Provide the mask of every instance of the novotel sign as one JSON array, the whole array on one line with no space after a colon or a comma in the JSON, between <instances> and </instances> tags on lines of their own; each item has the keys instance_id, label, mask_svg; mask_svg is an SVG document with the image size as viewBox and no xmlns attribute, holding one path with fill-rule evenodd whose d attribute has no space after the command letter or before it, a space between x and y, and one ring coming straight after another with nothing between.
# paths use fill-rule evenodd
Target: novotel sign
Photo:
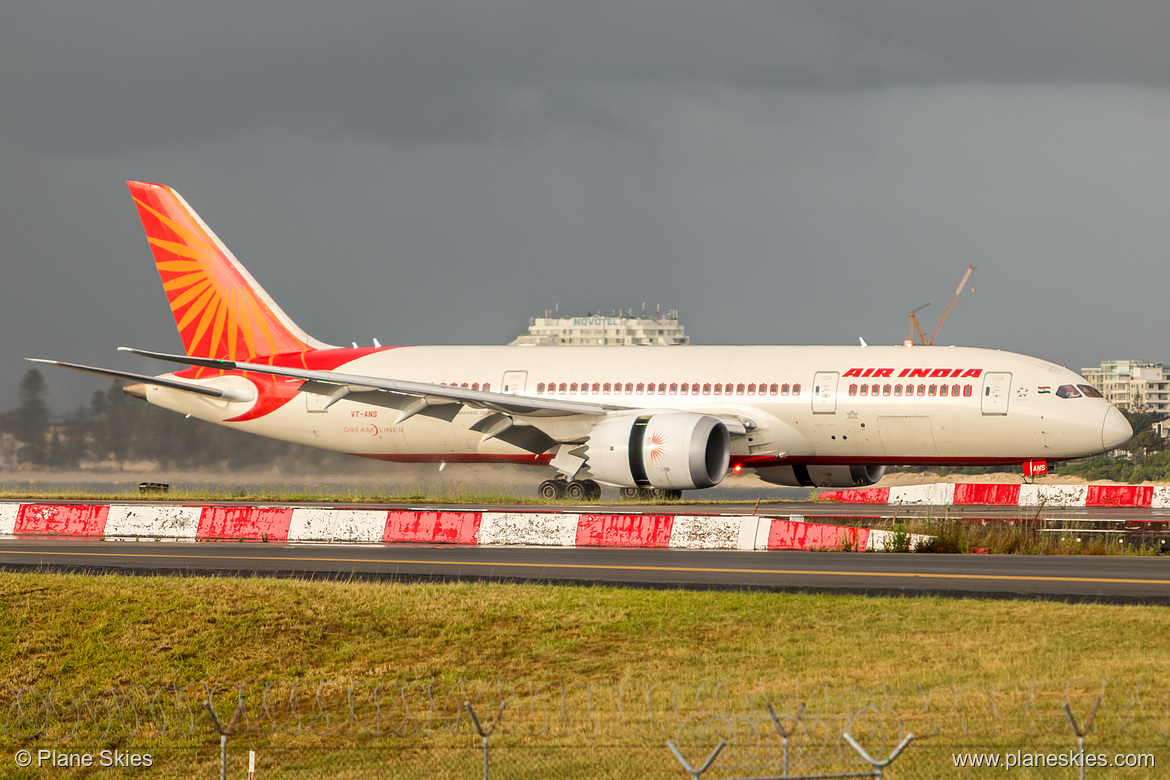
<instances>
[{"instance_id":1,"label":"novotel sign","mask_svg":"<svg viewBox=\"0 0 1170 780\"><path fill-rule=\"evenodd\" d=\"M573 325L606 326L617 326L627 324L628 320L617 318L591 317L585 318L573 318Z\"/></svg>"}]
</instances>

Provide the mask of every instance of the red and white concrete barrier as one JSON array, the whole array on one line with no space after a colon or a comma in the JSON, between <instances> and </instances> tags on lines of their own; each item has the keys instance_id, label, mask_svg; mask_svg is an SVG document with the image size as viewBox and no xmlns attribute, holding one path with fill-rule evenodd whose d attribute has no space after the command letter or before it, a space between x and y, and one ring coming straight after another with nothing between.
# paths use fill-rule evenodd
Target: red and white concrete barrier
<instances>
[{"instance_id":1,"label":"red and white concrete barrier","mask_svg":"<svg viewBox=\"0 0 1170 780\"><path fill-rule=\"evenodd\" d=\"M821 491L820 499L849 503L895 505L983 505L1081 507L1144 507L1163 508L1170 507L1170 486L1088 485L939 483L930 485Z\"/></svg>"},{"instance_id":2,"label":"red and white concrete barrier","mask_svg":"<svg viewBox=\"0 0 1170 780\"><path fill-rule=\"evenodd\" d=\"M405 543L577 547L635 547L756 550L803 549L881 550L893 547L899 538L890 532L804 521L803 516L780 517L697 515L584 514L534 511L476 512L270 506L183 506L164 504L104 504L0 503L0 535L23 537L54 536L150 540L225 540L279 542Z\"/></svg>"}]
</instances>

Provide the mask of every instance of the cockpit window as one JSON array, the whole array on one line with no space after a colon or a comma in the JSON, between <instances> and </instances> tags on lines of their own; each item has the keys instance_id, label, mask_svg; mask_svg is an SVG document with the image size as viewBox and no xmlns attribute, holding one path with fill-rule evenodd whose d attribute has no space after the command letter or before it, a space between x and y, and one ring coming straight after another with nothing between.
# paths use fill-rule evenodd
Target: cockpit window
<instances>
[{"instance_id":1,"label":"cockpit window","mask_svg":"<svg viewBox=\"0 0 1170 780\"><path fill-rule=\"evenodd\" d=\"M1061 385L1056 392L1057 397L1064 398L1074 398L1081 397L1081 393L1077 388L1072 385Z\"/></svg>"},{"instance_id":2,"label":"cockpit window","mask_svg":"<svg viewBox=\"0 0 1170 780\"><path fill-rule=\"evenodd\" d=\"M1102 394L1093 387L1088 385L1078 385L1077 387L1082 391L1085 397L1092 398L1103 398Z\"/></svg>"}]
</instances>

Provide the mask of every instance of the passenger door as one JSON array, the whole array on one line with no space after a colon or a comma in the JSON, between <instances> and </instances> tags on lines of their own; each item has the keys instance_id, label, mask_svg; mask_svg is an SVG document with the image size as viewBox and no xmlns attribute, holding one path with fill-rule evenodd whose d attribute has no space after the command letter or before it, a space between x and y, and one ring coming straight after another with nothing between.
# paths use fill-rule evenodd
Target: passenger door
<instances>
[{"instance_id":1,"label":"passenger door","mask_svg":"<svg viewBox=\"0 0 1170 780\"><path fill-rule=\"evenodd\" d=\"M981 407L983 415L1004 415L1008 414L1009 393L1012 374L1005 372L991 372L984 375L983 393L981 399Z\"/></svg>"},{"instance_id":2,"label":"passenger door","mask_svg":"<svg viewBox=\"0 0 1170 780\"><path fill-rule=\"evenodd\" d=\"M836 395L839 376L839 372L817 372L814 377L813 386L812 411L816 414L831 414L836 412Z\"/></svg>"}]
</instances>

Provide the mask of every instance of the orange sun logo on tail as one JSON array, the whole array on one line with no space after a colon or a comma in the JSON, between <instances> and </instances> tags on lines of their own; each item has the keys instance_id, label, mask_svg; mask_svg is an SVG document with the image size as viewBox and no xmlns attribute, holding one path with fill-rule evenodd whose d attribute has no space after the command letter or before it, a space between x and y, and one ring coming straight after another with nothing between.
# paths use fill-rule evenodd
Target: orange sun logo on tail
<instances>
[{"instance_id":1,"label":"orange sun logo on tail","mask_svg":"<svg viewBox=\"0 0 1170 780\"><path fill-rule=\"evenodd\" d=\"M300 352L325 345L316 343L283 312L177 192L163 185L140 182L127 182L149 242L180 335L188 355L250 361L259 356Z\"/></svg>"}]
</instances>

